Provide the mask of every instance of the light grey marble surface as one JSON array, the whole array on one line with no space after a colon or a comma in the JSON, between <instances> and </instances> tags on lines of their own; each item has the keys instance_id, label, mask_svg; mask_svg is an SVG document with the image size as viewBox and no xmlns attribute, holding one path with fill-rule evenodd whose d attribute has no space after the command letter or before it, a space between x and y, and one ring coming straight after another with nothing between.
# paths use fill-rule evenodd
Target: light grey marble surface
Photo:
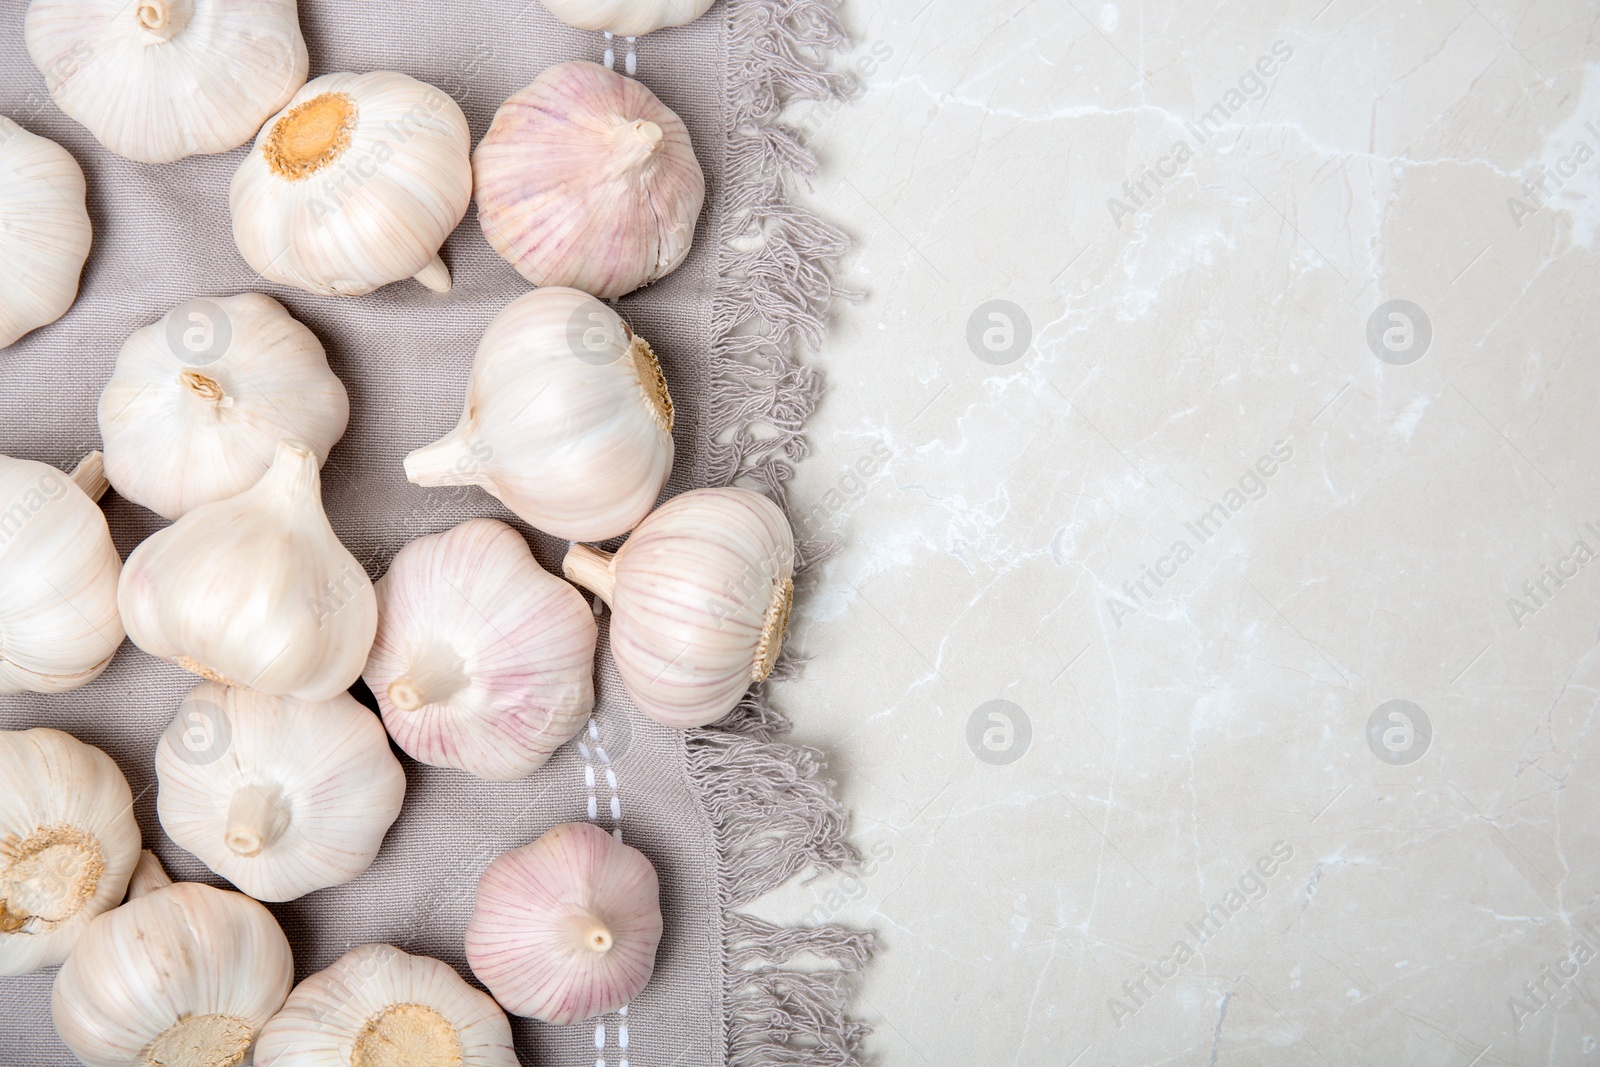
<instances>
[{"instance_id":1,"label":"light grey marble surface","mask_svg":"<svg viewBox=\"0 0 1600 1067\"><path fill-rule=\"evenodd\" d=\"M867 861L855 876L821 878L764 902L771 915L878 926L883 946L856 1003L886 1064L1600 1064L1600 843L1596 829L1600 599L1595 244L1600 231L1600 11L1582 0L1163 2L889 0L850 7L860 99L798 116L823 163L810 201L857 239L846 280L867 298L841 314L815 363L830 381L793 494L800 530L844 543L804 591L793 641L815 660L777 695L804 740L828 749Z\"/></svg>"}]
</instances>

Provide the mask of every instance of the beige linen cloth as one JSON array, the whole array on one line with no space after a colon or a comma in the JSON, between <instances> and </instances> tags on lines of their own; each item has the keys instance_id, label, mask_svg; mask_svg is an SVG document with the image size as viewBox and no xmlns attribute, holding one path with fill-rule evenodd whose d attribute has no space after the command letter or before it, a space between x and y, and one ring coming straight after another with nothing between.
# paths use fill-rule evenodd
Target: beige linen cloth
<instances>
[{"instance_id":1,"label":"beige linen cloth","mask_svg":"<svg viewBox=\"0 0 1600 1067\"><path fill-rule=\"evenodd\" d=\"M843 867L855 858L816 753L778 741L787 724L758 691L726 721L704 731L667 731L629 706L607 652L602 622L595 736L567 745L533 777L505 785L403 759L409 783L404 808L374 865L357 881L272 907L294 947L297 980L327 966L354 945L379 941L448 961L471 980L461 945L478 875L495 855L528 842L556 823L592 818L647 854L659 873L666 930L651 983L625 1012L563 1028L513 1019L522 1061L544 1065L855 1064L862 1028L846 1016L849 979L870 954L871 936L832 928L781 929L741 915L739 907L805 869ZM527 536L542 564L557 572L565 545L529 528L480 489L421 489L404 480L402 457L456 424L475 343L495 313L530 287L486 245L473 209L441 250L455 283L447 296L406 281L357 299L320 298L264 282L244 263L232 240L226 190L246 149L151 167L113 156L52 103L24 48L22 0L0 4L0 112L69 149L85 170L95 238L77 302L64 318L0 352L0 453L70 467L99 443L96 402L124 338L190 297L257 291L272 295L318 335L351 397L351 425L323 471L325 509L339 536L376 579L405 542L482 514L508 520ZM801 431L819 387L795 355L816 342L834 290L827 267L845 248L843 236L788 201L789 183L811 163L797 136L777 120L788 100L844 96L852 86L822 66L842 40L830 0L724 0L697 22L640 39L637 76L686 121L708 183L708 200L690 257L671 277L614 305L660 356L677 409L675 471L666 493L738 479L781 498L790 463L806 453ZM534 0L300 0L313 77L333 71L398 70L445 90L463 107L477 143L500 102L557 61L602 58L604 38L561 26ZM195 679L125 643L110 669L92 685L64 695L0 697L0 728L57 727L110 753L129 779L143 836L175 878L225 884L163 835L156 813L155 744ZM53 971L0 982L0 1066L52 1067L76 1062L55 1036L48 1007ZM164 522L111 493L103 505L123 557Z\"/></svg>"}]
</instances>

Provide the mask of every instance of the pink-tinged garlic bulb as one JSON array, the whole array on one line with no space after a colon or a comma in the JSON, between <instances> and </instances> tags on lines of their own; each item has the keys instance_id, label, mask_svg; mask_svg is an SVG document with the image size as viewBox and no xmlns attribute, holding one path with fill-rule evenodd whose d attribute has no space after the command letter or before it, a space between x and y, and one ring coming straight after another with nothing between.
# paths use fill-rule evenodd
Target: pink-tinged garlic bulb
<instances>
[{"instance_id":1,"label":"pink-tinged garlic bulb","mask_svg":"<svg viewBox=\"0 0 1600 1067\"><path fill-rule=\"evenodd\" d=\"M623 295L673 272L687 255L705 195L704 179L683 121L642 84L588 61L554 65L503 104L473 155L474 184L481 225L490 244L528 280L539 286L571 286L606 300Z\"/></svg>"},{"instance_id":2,"label":"pink-tinged garlic bulb","mask_svg":"<svg viewBox=\"0 0 1600 1067\"><path fill-rule=\"evenodd\" d=\"M283 1008L262 1030L255 1052L254 1067L518 1067L510 1024L504 1012L490 997L467 984L454 969L436 959L409 955L387 944L368 944L352 949L326 969L310 976L292 990Z\"/></svg>"},{"instance_id":3,"label":"pink-tinged garlic bulb","mask_svg":"<svg viewBox=\"0 0 1600 1067\"><path fill-rule=\"evenodd\" d=\"M92 922L55 978L52 996L52 1015L60 1039L87 1067L231 1067L246 1062L259 1031L283 1004L293 982L293 960L289 944L276 920L261 904L241 894L196 883L170 883L151 856L149 877L138 880L138 895Z\"/></svg>"},{"instance_id":4,"label":"pink-tinged garlic bulb","mask_svg":"<svg viewBox=\"0 0 1600 1067\"><path fill-rule=\"evenodd\" d=\"M325 701L307 701L202 681L189 692L157 747L155 763L159 781L157 808L162 825L172 840L250 896L267 901L285 901L357 878L372 864L403 805L407 778L377 717L345 692Z\"/></svg>"},{"instance_id":5,"label":"pink-tinged garlic bulb","mask_svg":"<svg viewBox=\"0 0 1600 1067\"><path fill-rule=\"evenodd\" d=\"M662 931L658 878L647 857L591 823L560 824L532 843L504 854L490 864L478 884L475 910L467 928L465 951L473 972L509 1012L560 1026L614 1011L628 1003L649 981Z\"/></svg>"},{"instance_id":6,"label":"pink-tinged garlic bulb","mask_svg":"<svg viewBox=\"0 0 1600 1067\"><path fill-rule=\"evenodd\" d=\"M566 577L595 593L611 607L610 646L626 691L640 710L667 726L690 727L711 723L733 709L750 685L769 676L781 648L793 601L794 542L788 521L776 505L758 493L735 487L694 489L671 499L646 518L614 555L575 543L562 563Z\"/></svg>"},{"instance_id":7,"label":"pink-tinged garlic bulb","mask_svg":"<svg viewBox=\"0 0 1600 1067\"><path fill-rule=\"evenodd\" d=\"M377 635L364 674L395 742L412 757L430 765L460 769L487 779L505 781L528 776L583 727L594 707L593 666L597 629L592 611L576 588L544 571L516 530L494 519L473 519L443 533L420 538L403 547L376 588L379 618Z\"/></svg>"},{"instance_id":8,"label":"pink-tinged garlic bulb","mask_svg":"<svg viewBox=\"0 0 1600 1067\"><path fill-rule=\"evenodd\" d=\"M602 302L575 289L553 286L530 292L512 302L491 322L478 347L468 384L463 414L454 431L405 457L407 479L422 486L478 485L501 500L519 516L546 533L568 540L605 540L627 532L651 511L670 473L673 457L674 410L663 372L649 344Z\"/></svg>"},{"instance_id":9,"label":"pink-tinged garlic bulb","mask_svg":"<svg viewBox=\"0 0 1600 1067\"><path fill-rule=\"evenodd\" d=\"M121 902L140 853L140 832L132 812L133 796L122 773L106 753L55 729L39 728L21 731L0 731L0 976L17 976L62 963L93 920Z\"/></svg>"}]
</instances>

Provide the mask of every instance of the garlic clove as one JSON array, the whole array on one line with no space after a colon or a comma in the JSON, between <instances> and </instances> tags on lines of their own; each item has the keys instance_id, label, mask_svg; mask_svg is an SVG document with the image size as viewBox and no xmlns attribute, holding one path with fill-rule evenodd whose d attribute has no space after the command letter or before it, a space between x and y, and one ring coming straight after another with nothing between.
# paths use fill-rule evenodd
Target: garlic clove
<instances>
[{"instance_id":1,"label":"garlic clove","mask_svg":"<svg viewBox=\"0 0 1600 1067\"><path fill-rule=\"evenodd\" d=\"M113 152L144 163L165 163L191 155L226 152L249 141L266 117L279 108L305 82L309 63L294 0L31 0L24 25L28 51L57 104Z\"/></svg>"},{"instance_id":2,"label":"garlic clove","mask_svg":"<svg viewBox=\"0 0 1600 1067\"><path fill-rule=\"evenodd\" d=\"M449 291L449 274L437 252L462 218L471 199L470 132L460 107L443 91L400 73L327 74L306 84L283 111L269 119L233 179L230 194L235 240L245 260L265 278L321 295L361 295L392 282L414 277L434 291Z\"/></svg>"},{"instance_id":3,"label":"garlic clove","mask_svg":"<svg viewBox=\"0 0 1600 1067\"><path fill-rule=\"evenodd\" d=\"M504 1012L490 997L466 983L453 968L433 958L410 955L384 943L354 947L325 970L313 974L294 988L283 1008L263 1029L255 1052L255 1067L518 1067L510 1024Z\"/></svg>"},{"instance_id":4,"label":"garlic clove","mask_svg":"<svg viewBox=\"0 0 1600 1067\"><path fill-rule=\"evenodd\" d=\"M75 301L81 275L92 241L92 226L86 210L86 184L82 170L71 154L54 142L30 133L0 114L0 211L0 263L7 263L6 284L0 287L0 348L7 347L32 330L61 318Z\"/></svg>"},{"instance_id":5,"label":"garlic clove","mask_svg":"<svg viewBox=\"0 0 1600 1067\"><path fill-rule=\"evenodd\" d=\"M704 179L683 121L640 83L587 61L554 65L501 106L473 155L474 186L481 226L489 243L528 280L539 286L570 286L606 300L620 296L669 274L686 258L705 196Z\"/></svg>"},{"instance_id":6,"label":"garlic clove","mask_svg":"<svg viewBox=\"0 0 1600 1067\"><path fill-rule=\"evenodd\" d=\"M394 741L412 757L430 765L460 769L487 779L504 781L528 776L582 728L594 706L593 675L597 629L592 611L576 589L542 569L519 533L496 519L473 519L443 533L421 538L403 547L377 586L379 626L364 674Z\"/></svg>"},{"instance_id":7,"label":"garlic clove","mask_svg":"<svg viewBox=\"0 0 1600 1067\"><path fill-rule=\"evenodd\" d=\"M793 601L794 543L787 519L769 499L750 490L728 487L691 490L669 500L642 522L614 556L581 544L573 544L563 564L564 575L603 599L614 610L610 630L611 650L626 691L639 710L668 726L689 727L711 723L731 711L751 684L769 676L781 649Z\"/></svg>"},{"instance_id":8,"label":"garlic clove","mask_svg":"<svg viewBox=\"0 0 1600 1067\"><path fill-rule=\"evenodd\" d=\"M325 352L315 335L271 297L250 293L230 297L200 298L183 302L158 321L133 333L123 346L99 404L99 422L105 446L107 476L120 495L173 520L199 505L237 495L255 484L268 469L282 439L305 441L322 464L348 424L349 404L345 388L329 368Z\"/></svg>"},{"instance_id":9,"label":"garlic clove","mask_svg":"<svg viewBox=\"0 0 1600 1067\"><path fill-rule=\"evenodd\" d=\"M512 302L490 324L476 351L462 419L451 435L406 456L406 476L419 486L480 485L538 529L567 540L603 540L626 532L649 512L664 486L672 465L674 411L663 373L648 343L599 300L573 289L553 286L533 291Z\"/></svg>"},{"instance_id":10,"label":"garlic clove","mask_svg":"<svg viewBox=\"0 0 1600 1067\"><path fill-rule=\"evenodd\" d=\"M371 865L402 806L407 780L379 720L345 692L325 701L306 701L202 682L187 695L158 746L155 762L159 783L157 809L162 824L171 839L251 897L268 901L291 901L316 890L353 881Z\"/></svg>"},{"instance_id":11,"label":"garlic clove","mask_svg":"<svg viewBox=\"0 0 1600 1067\"><path fill-rule=\"evenodd\" d=\"M641 36L661 28L686 25L696 20L710 8L715 0L542 0L543 6L557 19L577 29L604 32L623 37Z\"/></svg>"},{"instance_id":12,"label":"garlic clove","mask_svg":"<svg viewBox=\"0 0 1600 1067\"><path fill-rule=\"evenodd\" d=\"M0 976L17 976L62 963L92 921L120 903L140 853L140 833L132 812L133 797L122 773L105 753L52 728L0 732Z\"/></svg>"},{"instance_id":13,"label":"garlic clove","mask_svg":"<svg viewBox=\"0 0 1600 1067\"><path fill-rule=\"evenodd\" d=\"M27 691L57 693L83 686L103 673L124 637L115 595L122 566L104 515L96 502L106 489L99 452L89 454L70 477L42 463L0 456L0 695Z\"/></svg>"},{"instance_id":14,"label":"garlic clove","mask_svg":"<svg viewBox=\"0 0 1600 1067\"><path fill-rule=\"evenodd\" d=\"M465 951L473 972L508 1011L561 1026L619 1009L643 989L650 977L662 931L659 886L655 870L645 856L591 823L557 825L536 841L495 858L479 881L475 909L467 928Z\"/></svg>"},{"instance_id":15,"label":"garlic clove","mask_svg":"<svg viewBox=\"0 0 1600 1067\"><path fill-rule=\"evenodd\" d=\"M283 1004L294 980L291 949L278 923L261 904L243 895L196 883L177 883L153 888L93 921L56 976L51 1002L55 1026L63 1042L87 1067L232 1067L246 1061L257 1035Z\"/></svg>"},{"instance_id":16,"label":"garlic clove","mask_svg":"<svg viewBox=\"0 0 1600 1067\"><path fill-rule=\"evenodd\" d=\"M363 566L342 546L322 510L317 455L298 441L280 441L272 465L258 483L237 496L199 506L137 546L124 567L116 598L131 640L143 650L209 680L307 700L329 700L344 692L361 674L376 628L376 600Z\"/></svg>"}]
</instances>

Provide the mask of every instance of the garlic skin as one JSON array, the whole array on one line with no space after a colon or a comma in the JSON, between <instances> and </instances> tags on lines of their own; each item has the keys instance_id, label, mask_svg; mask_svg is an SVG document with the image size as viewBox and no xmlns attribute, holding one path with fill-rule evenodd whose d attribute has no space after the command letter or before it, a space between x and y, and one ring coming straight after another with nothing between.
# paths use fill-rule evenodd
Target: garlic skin
<instances>
[{"instance_id":1,"label":"garlic skin","mask_svg":"<svg viewBox=\"0 0 1600 1067\"><path fill-rule=\"evenodd\" d=\"M670 727L693 727L713 722L732 710L752 683L764 680L773 669L787 626L793 598L794 541L787 519L776 505L759 493L736 487L694 489L671 499L642 522L614 556L581 544L573 545L562 565L565 576L603 599L615 612L609 629L612 652L625 689L640 711Z\"/></svg>"},{"instance_id":2,"label":"garlic skin","mask_svg":"<svg viewBox=\"0 0 1600 1067\"><path fill-rule=\"evenodd\" d=\"M421 486L479 485L506 504L514 513L544 532L568 540L603 540L627 532L649 512L664 486L672 465L674 411L663 373L649 345L598 299L573 289L547 286L516 299L492 321L479 344L467 388L465 411L454 432L405 457L408 480Z\"/></svg>"},{"instance_id":3,"label":"garlic skin","mask_svg":"<svg viewBox=\"0 0 1600 1067\"><path fill-rule=\"evenodd\" d=\"M376 600L363 566L341 545L322 508L317 457L309 447L297 441L281 441L271 467L258 483L236 496L197 507L138 546L126 560L116 599L131 640L143 650L211 681L249 687L268 694L326 701L344 692L361 674L376 628Z\"/></svg>"},{"instance_id":4,"label":"garlic skin","mask_svg":"<svg viewBox=\"0 0 1600 1067\"><path fill-rule=\"evenodd\" d=\"M379 720L346 692L326 701L305 701L202 681L190 691L157 747L155 762L159 783L157 811L166 834L215 872L255 899L278 902L296 899L316 890L353 881L372 864L403 803L407 781Z\"/></svg>"},{"instance_id":5,"label":"garlic skin","mask_svg":"<svg viewBox=\"0 0 1600 1067\"><path fill-rule=\"evenodd\" d=\"M70 153L54 142L31 133L0 114L0 247L0 263L7 263L6 284L0 287L0 348L8 347L29 331L60 319L75 301L81 275L92 241L92 226L86 210L86 185L82 169Z\"/></svg>"},{"instance_id":6,"label":"garlic skin","mask_svg":"<svg viewBox=\"0 0 1600 1067\"><path fill-rule=\"evenodd\" d=\"M306 442L322 465L348 424L349 404L346 389L329 368L325 352L315 335L270 296L251 294L186 301L158 321L133 333L121 348L114 372L101 395L99 415L107 478L120 495L172 521L197 506L237 495L255 484L269 468L281 439Z\"/></svg>"},{"instance_id":7,"label":"garlic skin","mask_svg":"<svg viewBox=\"0 0 1600 1067\"><path fill-rule=\"evenodd\" d=\"M254 1067L518 1067L509 1020L492 998L467 984L452 967L430 957L412 956L386 944L367 944L352 949L326 969L310 976L294 988L283 1008L263 1029L255 1052Z\"/></svg>"},{"instance_id":8,"label":"garlic skin","mask_svg":"<svg viewBox=\"0 0 1600 1067\"><path fill-rule=\"evenodd\" d=\"M662 931L659 886L655 869L644 855L591 823L558 825L534 842L506 853L492 861L478 883L475 909L467 928L465 949L471 970L509 1012L560 1026L611 1012L627 1004L649 981Z\"/></svg>"},{"instance_id":9,"label":"garlic skin","mask_svg":"<svg viewBox=\"0 0 1600 1067\"><path fill-rule=\"evenodd\" d=\"M99 676L110 663L124 636L115 594L122 564L97 501L106 489L100 452L91 452L69 476L43 463L0 456L0 695L24 692L58 693L81 687Z\"/></svg>"},{"instance_id":10,"label":"garlic skin","mask_svg":"<svg viewBox=\"0 0 1600 1067\"><path fill-rule=\"evenodd\" d=\"M459 769L489 780L506 781L529 776L585 725L594 706L593 674L597 629L592 610L577 589L543 570L518 532L496 519L473 519L443 533L420 538L403 547L376 586L379 626L363 677L375 695L390 737L413 758L429 765Z\"/></svg>"},{"instance_id":11,"label":"garlic skin","mask_svg":"<svg viewBox=\"0 0 1600 1067\"><path fill-rule=\"evenodd\" d=\"M412 276L435 292L449 292L451 278L437 251L465 214L471 195L470 132L461 108L444 91L397 72L331 73L310 81L265 125L231 183L230 201L236 245L250 266L267 279L324 296L357 296Z\"/></svg>"},{"instance_id":12,"label":"garlic skin","mask_svg":"<svg viewBox=\"0 0 1600 1067\"><path fill-rule=\"evenodd\" d=\"M58 973L52 992L52 1012L59 1037L87 1067L232 1067L245 1061L259 1031L283 1004L294 980L291 949L275 918L259 903L243 895L197 883L170 883L134 895L127 904L101 915L88 928Z\"/></svg>"},{"instance_id":13,"label":"garlic skin","mask_svg":"<svg viewBox=\"0 0 1600 1067\"><path fill-rule=\"evenodd\" d=\"M501 106L472 158L475 194L486 240L526 279L538 286L570 286L604 299L616 298L673 272L687 256L705 196L705 182L684 123L643 84L593 63L580 61L551 66Z\"/></svg>"},{"instance_id":14,"label":"garlic skin","mask_svg":"<svg viewBox=\"0 0 1600 1067\"><path fill-rule=\"evenodd\" d=\"M38 728L24 731L0 731L0 903L0 976L13 977L60 964L95 917L119 905L140 854L140 833L132 812L133 798L125 778L107 754L55 729Z\"/></svg>"},{"instance_id":15,"label":"garlic skin","mask_svg":"<svg viewBox=\"0 0 1600 1067\"><path fill-rule=\"evenodd\" d=\"M543 5L554 17L568 25L581 30L601 31L624 37L640 36L661 28L686 25L696 20L710 8L715 0L542 0Z\"/></svg>"},{"instance_id":16,"label":"garlic skin","mask_svg":"<svg viewBox=\"0 0 1600 1067\"><path fill-rule=\"evenodd\" d=\"M192 155L226 152L250 140L266 117L279 108L306 81L308 53L300 31L295 0L32 0L24 23L27 48L57 105L113 152L143 163L165 163Z\"/></svg>"}]
</instances>

